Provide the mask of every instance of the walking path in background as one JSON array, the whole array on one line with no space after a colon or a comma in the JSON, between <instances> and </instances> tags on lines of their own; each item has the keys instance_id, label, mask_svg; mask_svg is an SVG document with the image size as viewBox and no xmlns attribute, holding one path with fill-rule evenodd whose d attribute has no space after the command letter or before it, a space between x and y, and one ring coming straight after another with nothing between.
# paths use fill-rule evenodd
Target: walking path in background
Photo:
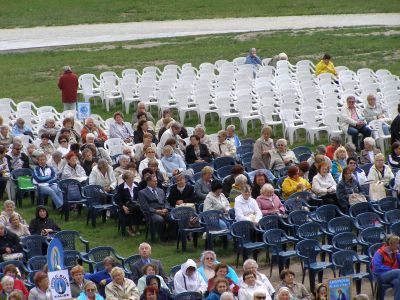
<instances>
[{"instance_id":1,"label":"walking path in background","mask_svg":"<svg viewBox=\"0 0 400 300\"><path fill-rule=\"evenodd\" d=\"M7 29L0 29L0 51L7 51L59 46L108 42L125 41L154 38L172 37L239 32L246 32L270 30L322 28L364 26L400 26L400 13L379 13L377 14L355 14L333 15L295 16L273 17L239 18L162 21L151 21L124 23L119 23L42 27Z\"/></svg>"}]
</instances>

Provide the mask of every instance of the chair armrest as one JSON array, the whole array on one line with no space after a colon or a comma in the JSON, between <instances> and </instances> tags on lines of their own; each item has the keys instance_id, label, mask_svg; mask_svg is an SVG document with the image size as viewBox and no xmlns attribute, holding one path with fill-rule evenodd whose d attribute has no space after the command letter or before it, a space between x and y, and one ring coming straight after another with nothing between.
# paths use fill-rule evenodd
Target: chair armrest
<instances>
[{"instance_id":1,"label":"chair armrest","mask_svg":"<svg viewBox=\"0 0 400 300\"><path fill-rule=\"evenodd\" d=\"M88 252L90 248L89 245L89 241L88 241L84 239L80 236L79 237L80 241L85 245L85 249L87 253Z\"/></svg>"}]
</instances>

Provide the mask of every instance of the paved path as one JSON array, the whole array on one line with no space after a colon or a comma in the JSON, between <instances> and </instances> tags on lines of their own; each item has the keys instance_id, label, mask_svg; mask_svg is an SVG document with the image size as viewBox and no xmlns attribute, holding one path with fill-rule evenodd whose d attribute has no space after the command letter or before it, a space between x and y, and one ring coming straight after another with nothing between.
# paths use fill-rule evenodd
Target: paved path
<instances>
[{"instance_id":1,"label":"paved path","mask_svg":"<svg viewBox=\"0 0 400 300\"><path fill-rule=\"evenodd\" d=\"M195 20L157 21L83 25L6 29L0 30L0 51L8 51L47 47L94 43L137 40L142 39L224 33L237 32L245 32L269 30L296 29L341 27L358 26L400 26L400 13L384 13L380 14L358 14L336 15L294 16L280 17L238 18Z\"/></svg>"}]
</instances>

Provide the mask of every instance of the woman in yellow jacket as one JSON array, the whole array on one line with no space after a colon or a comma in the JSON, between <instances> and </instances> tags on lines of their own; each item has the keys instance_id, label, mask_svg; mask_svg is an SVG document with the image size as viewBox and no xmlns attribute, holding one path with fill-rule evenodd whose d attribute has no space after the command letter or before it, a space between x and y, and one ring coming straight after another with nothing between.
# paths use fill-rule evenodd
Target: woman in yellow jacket
<instances>
[{"instance_id":1,"label":"woman in yellow jacket","mask_svg":"<svg viewBox=\"0 0 400 300\"><path fill-rule=\"evenodd\" d=\"M317 76L323 73L330 73L334 76L337 77L337 73L335 69L334 65L331 60L331 56L328 54L324 54L324 55L321 61L317 64L315 68L315 72L316 76Z\"/></svg>"},{"instance_id":2,"label":"woman in yellow jacket","mask_svg":"<svg viewBox=\"0 0 400 300\"><path fill-rule=\"evenodd\" d=\"M309 182L305 179L299 175L299 168L295 165L293 165L288 168L288 177L283 181L282 188L283 195L284 199L286 199L291 195L296 192L300 192L311 189L311 186Z\"/></svg>"}]
</instances>

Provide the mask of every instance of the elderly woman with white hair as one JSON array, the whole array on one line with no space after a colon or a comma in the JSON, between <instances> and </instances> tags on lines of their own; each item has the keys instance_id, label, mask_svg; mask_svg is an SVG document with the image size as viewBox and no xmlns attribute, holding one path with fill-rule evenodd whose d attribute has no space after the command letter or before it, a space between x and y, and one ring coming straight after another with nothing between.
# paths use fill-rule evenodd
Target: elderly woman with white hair
<instances>
[{"instance_id":1,"label":"elderly woman with white hair","mask_svg":"<svg viewBox=\"0 0 400 300\"><path fill-rule=\"evenodd\" d=\"M267 276L262 273L261 274L258 270L259 267L257 262L253 259L248 259L244 261L243 266L243 270L244 272L249 271L256 275L256 280L257 280L263 283L266 288L267 292L268 290L269 295L273 295L275 291L274 287L272 285L267 277ZM238 284L242 284L243 280L241 277Z\"/></svg>"},{"instance_id":2,"label":"elderly woman with white hair","mask_svg":"<svg viewBox=\"0 0 400 300\"><path fill-rule=\"evenodd\" d=\"M227 140L227 132L224 130L220 130L218 133L218 141L214 142L211 146L210 151L215 158L227 156L232 157L236 157L236 150L237 150L234 144L233 144Z\"/></svg>"},{"instance_id":3,"label":"elderly woman with white hair","mask_svg":"<svg viewBox=\"0 0 400 300\"><path fill-rule=\"evenodd\" d=\"M291 164L298 163L296 156L293 151L287 149L287 140L285 139L277 139L276 144L277 148L275 149L269 150L270 159L270 163L269 168L272 170L278 170L285 167L286 166L290 166Z\"/></svg>"},{"instance_id":4,"label":"elderly woman with white hair","mask_svg":"<svg viewBox=\"0 0 400 300\"><path fill-rule=\"evenodd\" d=\"M375 148L375 139L371 137L368 137L364 139L364 149L361 150L360 159L360 163L363 164L374 163L374 158L376 154L381 153L381 152L379 149Z\"/></svg>"},{"instance_id":5,"label":"elderly woman with white hair","mask_svg":"<svg viewBox=\"0 0 400 300\"><path fill-rule=\"evenodd\" d=\"M186 165L181 156L177 155L173 150L174 149L170 146L165 146L163 149L163 156L161 160L161 162L169 178L170 178L179 174L183 173L188 175L192 175L194 174L187 171Z\"/></svg>"},{"instance_id":6,"label":"elderly woman with white hair","mask_svg":"<svg viewBox=\"0 0 400 300\"><path fill-rule=\"evenodd\" d=\"M0 294L0 299L9 299L11 293L18 293L18 297L19 296L22 298L20 299L25 299L25 297L21 290L15 289L14 288L14 278L10 276L6 275L1 279L1 282L2 288Z\"/></svg>"},{"instance_id":7,"label":"elderly woman with white hair","mask_svg":"<svg viewBox=\"0 0 400 300\"><path fill-rule=\"evenodd\" d=\"M274 148L273 139L271 138L272 132L272 128L269 126L264 126L261 131L261 137L257 139L253 147L253 154L251 162L251 166L253 170L264 169L269 169L270 159L269 151Z\"/></svg>"},{"instance_id":8,"label":"elderly woman with white hair","mask_svg":"<svg viewBox=\"0 0 400 300\"><path fill-rule=\"evenodd\" d=\"M263 217L262 213L255 199L251 197L251 187L247 184L242 187L241 191L241 195L236 197L234 205L236 221L250 221L254 224L258 224L259 220Z\"/></svg>"},{"instance_id":9,"label":"elderly woman with white hair","mask_svg":"<svg viewBox=\"0 0 400 300\"><path fill-rule=\"evenodd\" d=\"M393 177L394 179L394 175L391 169L388 165L385 165L385 158L383 154L379 153L375 155L374 163L369 171L367 178L368 181L376 182L381 181L379 182L389 183L389 182Z\"/></svg>"},{"instance_id":10,"label":"elderly woman with white hair","mask_svg":"<svg viewBox=\"0 0 400 300\"><path fill-rule=\"evenodd\" d=\"M88 133L92 133L94 135L95 139L94 143L95 143L97 147L103 147L105 142L108 138L104 131L96 125L93 118L90 117L85 120L85 125L81 131L82 142L86 144L86 137Z\"/></svg>"},{"instance_id":11,"label":"elderly woman with white hair","mask_svg":"<svg viewBox=\"0 0 400 300\"><path fill-rule=\"evenodd\" d=\"M14 215L18 216L19 219L22 224L26 224L26 222L23 218L19 213L15 211L15 202L11 200L6 200L3 204L3 210L0 215L0 223L5 224L3 225L8 226L10 225L10 221L9 221L11 216Z\"/></svg>"},{"instance_id":12,"label":"elderly woman with white hair","mask_svg":"<svg viewBox=\"0 0 400 300\"><path fill-rule=\"evenodd\" d=\"M91 174L90 172L89 181L89 185L99 185L103 187L104 191L109 192L113 191L116 187L117 181L112 168L107 162L105 159L100 159L97 164L97 165L93 167Z\"/></svg>"},{"instance_id":13,"label":"elderly woman with white hair","mask_svg":"<svg viewBox=\"0 0 400 300\"><path fill-rule=\"evenodd\" d=\"M288 300L293 299L293 296L290 291L289 288L285 287L281 287L277 292L275 296L275 299L278 300Z\"/></svg>"},{"instance_id":14,"label":"elderly woman with white hair","mask_svg":"<svg viewBox=\"0 0 400 300\"><path fill-rule=\"evenodd\" d=\"M339 146L334 153L334 158L332 161L332 169L331 171L332 175L336 182L338 182L341 175L343 171L347 164L346 160L348 158L346 149L342 146Z\"/></svg>"},{"instance_id":15,"label":"elderly woman with white hair","mask_svg":"<svg viewBox=\"0 0 400 300\"><path fill-rule=\"evenodd\" d=\"M130 157L126 155L123 154L118 157L118 168L117 166L114 170L114 174L117 179L123 172L127 170L127 167L130 161Z\"/></svg>"},{"instance_id":16,"label":"elderly woman with white hair","mask_svg":"<svg viewBox=\"0 0 400 300\"><path fill-rule=\"evenodd\" d=\"M215 266L220 263L217 259L216 254L214 251L210 250L204 250L200 258L200 265L198 269L197 270L204 280L206 283L210 279L214 278L215 274ZM226 277L233 281L235 284L239 284L239 279L234 269L229 266L228 267L228 273Z\"/></svg>"},{"instance_id":17,"label":"elderly woman with white hair","mask_svg":"<svg viewBox=\"0 0 400 300\"><path fill-rule=\"evenodd\" d=\"M39 129L38 136L42 136L45 133L49 135L51 141L54 142L54 141L59 130L59 127L57 126L54 118L50 117L51 118L47 118L45 122Z\"/></svg>"},{"instance_id":18,"label":"elderly woman with white hair","mask_svg":"<svg viewBox=\"0 0 400 300\"><path fill-rule=\"evenodd\" d=\"M243 281L241 282L239 292L239 299L242 300L254 300L254 293L257 291L266 290L266 286L260 281L257 278L255 273L251 271L245 271L242 276ZM265 292L265 299L263 295L264 299L268 300L272 300L272 298L270 294Z\"/></svg>"},{"instance_id":19,"label":"elderly woman with white hair","mask_svg":"<svg viewBox=\"0 0 400 300\"><path fill-rule=\"evenodd\" d=\"M235 125L231 124L232 125L228 125L226 130L227 136L227 140L230 142L237 148L241 146L241 142L238 136L235 132L236 128Z\"/></svg>"},{"instance_id":20,"label":"elderly woman with white hair","mask_svg":"<svg viewBox=\"0 0 400 300\"><path fill-rule=\"evenodd\" d=\"M106 299L111 300L119 300L124 299L137 300L141 299L137 288L135 284L131 279L125 278L125 274L123 269L119 267L114 267L111 271L111 275L112 281L107 285L105 289Z\"/></svg>"},{"instance_id":21,"label":"elderly woman with white hair","mask_svg":"<svg viewBox=\"0 0 400 300\"><path fill-rule=\"evenodd\" d=\"M5 125L1 125L3 126L0 126L0 145L2 145L8 148L9 146L13 141L13 135L11 135L9 126Z\"/></svg>"},{"instance_id":22,"label":"elderly woman with white hair","mask_svg":"<svg viewBox=\"0 0 400 300\"><path fill-rule=\"evenodd\" d=\"M376 95L370 94L367 97L367 105L364 109L363 113L367 123L369 123L374 120L380 120L383 122L382 127L383 130L385 135L390 135L390 126L385 122L389 122L392 120L387 116L389 116L387 111L381 104L377 103Z\"/></svg>"}]
</instances>

